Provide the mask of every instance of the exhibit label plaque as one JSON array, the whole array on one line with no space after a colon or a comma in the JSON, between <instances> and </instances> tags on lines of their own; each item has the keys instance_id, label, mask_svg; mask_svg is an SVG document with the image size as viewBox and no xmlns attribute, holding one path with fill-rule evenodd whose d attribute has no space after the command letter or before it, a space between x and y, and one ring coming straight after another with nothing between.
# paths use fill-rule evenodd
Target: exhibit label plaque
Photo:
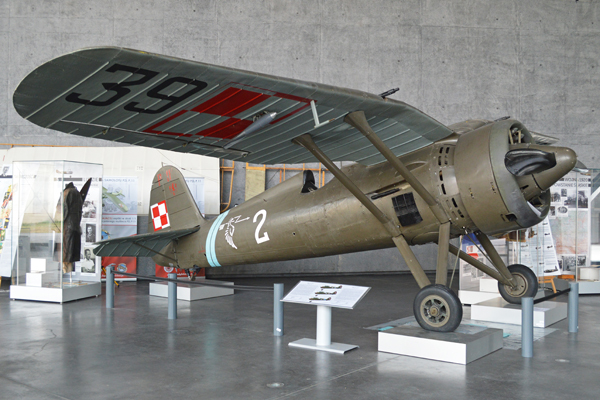
<instances>
[{"instance_id":1,"label":"exhibit label plaque","mask_svg":"<svg viewBox=\"0 0 600 400\"><path fill-rule=\"evenodd\" d=\"M371 289L368 287L340 284L306 281L301 281L281 300L284 302L318 305L341 308L352 309L366 294Z\"/></svg>"}]
</instances>

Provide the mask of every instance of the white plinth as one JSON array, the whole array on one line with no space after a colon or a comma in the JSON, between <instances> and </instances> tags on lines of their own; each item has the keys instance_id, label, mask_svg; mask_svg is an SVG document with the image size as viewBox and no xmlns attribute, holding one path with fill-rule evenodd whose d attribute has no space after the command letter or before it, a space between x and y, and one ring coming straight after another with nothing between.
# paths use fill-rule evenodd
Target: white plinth
<instances>
[{"instance_id":1,"label":"white plinth","mask_svg":"<svg viewBox=\"0 0 600 400\"><path fill-rule=\"evenodd\" d=\"M498 281L494 279L490 278L481 278L479 281L480 289L481 290L479 291L499 294L498 285Z\"/></svg>"},{"instance_id":2,"label":"white plinth","mask_svg":"<svg viewBox=\"0 0 600 400\"><path fill-rule=\"evenodd\" d=\"M304 338L299 340L289 343L289 346L299 348L322 351L331 352L339 354L343 354L346 352L359 347L360 346L355 345L345 344L340 343L332 342L328 345L317 345L317 341L314 339Z\"/></svg>"},{"instance_id":3,"label":"white plinth","mask_svg":"<svg viewBox=\"0 0 600 400\"><path fill-rule=\"evenodd\" d=\"M58 284L60 280L61 276L60 271L53 271L49 272L34 272L26 273L26 286L33 286L40 287L47 286L51 284Z\"/></svg>"},{"instance_id":4,"label":"white plinth","mask_svg":"<svg viewBox=\"0 0 600 400\"><path fill-rule=\"evenodd\" d=\"M579 281L579 294L600 294L600 281Z\"/></svg>"},{"instance_id":5,"label":"white plinth","mask_svg":"<svg viewBox=\"0 0 600 400\"><path fill-rule=\"evenodd\" d=\"M48 262L46 258L31 258L30 270L32 273L37 272L55 272L53 271L59 272L58 262L52 261Z\"/></svg>"},{"instance_id":6,"label":"white plinth","mask_svg":"<svg viewBox=\"0 0 600 400\"><path fill-rule=\"evenodd\" d=\"M479 303L488 300L497 298L501 298L501 294L497 293L483 292L479 291L459 290L458 296L461 301L463 305L470 305Z\"/></svg>"},{"instance_id":7,"label":"white plinth","mask_svg":"<svg viewBox=\"0 0 600 400\"><path fill-rule=\"evenodd\" d=\"M521 304L511 304L500 298L485 301L471 306L471 319L476 320L521 325ZM534 306L534 326L544 328L549 326L567 317L567 304L550 301L546 301Z\"/></svg>"},{"instance_id":8,"label":"white plinth","mask_svg":"<svg viewBox=\"0 0 600 400\"><path fill-rule=\"evenodd\" d=\"M578 269L579 273L579 279L581 280L592 281L596 281L600 280L600 269L595 267L581 267Z\"/></svg>"},{"instance_id":9,"label":"white plinth","mask_svg":"<svg viewBox=\"0 0 600 400\"><path fill-rule=\"evenodd\" d=\"M455 332L445 333L427 331L419 327L402 326L379 332L378 337L378 351L453 363L466 364L502 348L503 342L503 333L501 329L485 328L475 333L460 333L461 326Z\"/></svg>"},{"instance_id":10,"label":"white plinth","mask_svg":"<svg viewBox=\"0 0 600 400\"><path fill-rule=\"evenodd\" d=\"M101 282L84 282L77 285L70 286L68 283L63 283L63 290L59 287L39 287L23 285L10 285L10 299L41 301L63 303L89 297L99 296L101 293Z\"/></svg>"},{"instance_id":11,"label":"white plinth","mask_svg":"<svg viewBox=\"0 0 600 400\"><path fill-rule=\"evenodd\" d=\"M225 282L221 281L207 280L206 283L223 285L223 288L196 285L184 283L177 283L177 299L180 300L191 301L217 297L230 295L234 294L234 288L227 288L227 286L232 286L234 282ZM168 298L168 282L154 282L150 284L149 295Z\"/></svg>"}]
</instances>

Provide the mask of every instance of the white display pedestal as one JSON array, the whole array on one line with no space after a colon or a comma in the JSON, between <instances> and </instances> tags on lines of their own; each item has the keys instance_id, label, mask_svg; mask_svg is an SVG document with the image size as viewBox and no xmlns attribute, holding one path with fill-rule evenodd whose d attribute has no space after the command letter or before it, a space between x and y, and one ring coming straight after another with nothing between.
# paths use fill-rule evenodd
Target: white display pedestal
<instances>
[{"instance_id":1,"label":"white display pedestal","mask_svg":"<svg viewBox=\"0 0 600 400\"><path fill-rule=\"evenodd\" d=\"M471 305L486 301L492 299L501 298L500 293L494 293L477 291L459 290L458 295L460 300L463 305Z\"/></svg>"},{"instance_id":2,"label":"white display pedestal","mask_svg":"<svg viewBox=\"0 0 600 400\"><path fill-rule=\"evenodd\" d=\"M460 333L461 326L457 331L448 333L427 331L419 327L405 326L401 326L384 331L379 331L378 336L378 351L459 364L467 364L482 357L502 348L503 344L503 331L499 329L486 328L474 333Z\"/></svg>"},{"instance_id":3,"label":"white display pedestal","mask_svg":"<svg viewBox=\"0 0 600 400\"><path fill-rule=\"evenodd\" d=\"M289 343L289 347L294 347L331 352L339 354L343 354L348 351L359 347L360 346L331 342L331 307L322 305L317 305L317 340L305 338Z\"/></svg>"},{"instance_id":4,"label":"white display pedestal","mask_svg":"<svg viewBox=\"0 0 600 400\"><path fill-rule=\"evenodd\" d=\"M485 292L491 293L495 293L499 295L498 285L498 281L496 279L490 278L480 278L479 283L480 291Z\"/></svg>"},{"instance_id":5,"label":"white display pedestal","mask_svg":"<svg viewBox=\"0 0 600 400\"><path fill-rule=\"evenodd\" d=\"M490 278L481 278L479 281L479 291L469 290L459 290L458 296L462 303L463 304L470 305L501 297L498 290L498 281L494 279Z\"/></svg>"},{"instance_id":6,"label":"white display pedestal","mask_svg":"<svg viewBox=\"0 0 600 400\"><path fill-rule=\"evenodd\" d=\"M579 267L578 270L579 274L579 278L580 280L589 281L599 281L600 279L600 268L594 267Z\"/></svg>"},{"instance_id":7,"label":"white display pedestal","mask_svg":"<svg viewBox=\"0 0 600 400\"><path fill-rule=\"evenodd\" d=\"M192 301L223 296L232 295L234 294L234 288L227 288L227 286L233 286L233 282L227 282L210 280L206 283L223 285L223 288L196 285L182 282L177 282L177 299L179 300ZM168 282L152 282L149 286L149 294L152 296L163 297L168 298Z\"/></svg>"},{"instance_id":8,"label":"white display pedestal","mask_svg":"<svg viewBox=\"0 0 600 400\"><path fill-rule=\"evenodd\" d=\"M90 297L99 296L101 293L102 286L100 282L82 282L76 285L71 286L68 282L63 282L63 288L57 287L41 287L22 285L10 285L10 297L11 299L40 301L62 303Z\"/></svg>"},{"instance_id":9,"label":"white display pedestal","mask_svg":"<svg viewBox=\"0 0 600 400\"><path fill-rule=\"evenodd\" d=\"M52 286L56 286L60 284L61 274L59 267L58 262L49 262L45 259L41 258L31 258L30 263L30 272L26 272L26 286L45 287Z\"/></svg>"},{"instance_id":10,"label":"white display pedestal","mask_svg":"<svg viewBox=\"0 0 600 400\"><path fill-rule=\"evenodd\" d=\"M600 281L584 281L580 280L579 282L578 280L579 288L579 294L600 294Z\"/></svg>"},{"instance_id":11,"label":"white display pedestal","mask_svg":"<svg viewBox=\"0 0 600 400\"><path fill-rule=\"evenodd\" d=\"M50 271L48 272L32 272L26 273L26 286L44 287L50 285L59 284L61 277L60 271Z\"/></svg>"},{"instance_id":12,"label":"white display pedestal","mask_svg":"<svg viewBox=\"0 0 600 400\"><path fill-rule=\"evenodd\" d=\"M474 320L521 325L521 304L511 304L500 298L485 301L471 306L471 319ZM545 328L567 317L567 304L550 301L546 301L534 306L534 327Z\"/></svg>"}]
</instances>

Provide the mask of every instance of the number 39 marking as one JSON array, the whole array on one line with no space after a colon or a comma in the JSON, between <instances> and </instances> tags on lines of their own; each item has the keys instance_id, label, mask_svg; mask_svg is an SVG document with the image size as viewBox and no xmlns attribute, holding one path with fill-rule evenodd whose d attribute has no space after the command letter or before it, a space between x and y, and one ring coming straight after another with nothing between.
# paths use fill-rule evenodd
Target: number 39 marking
<instances>
[{"instance_id":1,"label":"number 39 marking","mask_svg":"<svg viewBox=\"0 0 600 400\"><path fill-rule=\"evenodd\" d=\"M255 237L257 244L259 244L270 240L267 232L264 232L263 236L259 236L260 232L260 230L262 227L266 219L267 213L265 209L258 211L255 215L252 222L256 223L259 216L263 216L262 217L256 229L255 233Z\"/></svg>"}]
</instances>

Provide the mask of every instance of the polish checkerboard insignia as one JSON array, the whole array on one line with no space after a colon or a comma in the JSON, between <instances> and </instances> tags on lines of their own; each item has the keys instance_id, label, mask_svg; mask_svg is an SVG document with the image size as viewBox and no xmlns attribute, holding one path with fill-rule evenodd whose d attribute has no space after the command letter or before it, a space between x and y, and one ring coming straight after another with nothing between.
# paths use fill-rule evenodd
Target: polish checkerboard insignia
<instances>
[{"instance_id":1,"label":"polish checkerboard insignia","mask_svg":"<svg viewBox=\"0 0 600 400\"><path fill-rule=\"evenodd\" d=\"M166 201L162 201L158 203L151 206L151 215L152 213L154 231L156 231L169 227L170 223L167 208Z\"/></svg>"}]
</instances>

